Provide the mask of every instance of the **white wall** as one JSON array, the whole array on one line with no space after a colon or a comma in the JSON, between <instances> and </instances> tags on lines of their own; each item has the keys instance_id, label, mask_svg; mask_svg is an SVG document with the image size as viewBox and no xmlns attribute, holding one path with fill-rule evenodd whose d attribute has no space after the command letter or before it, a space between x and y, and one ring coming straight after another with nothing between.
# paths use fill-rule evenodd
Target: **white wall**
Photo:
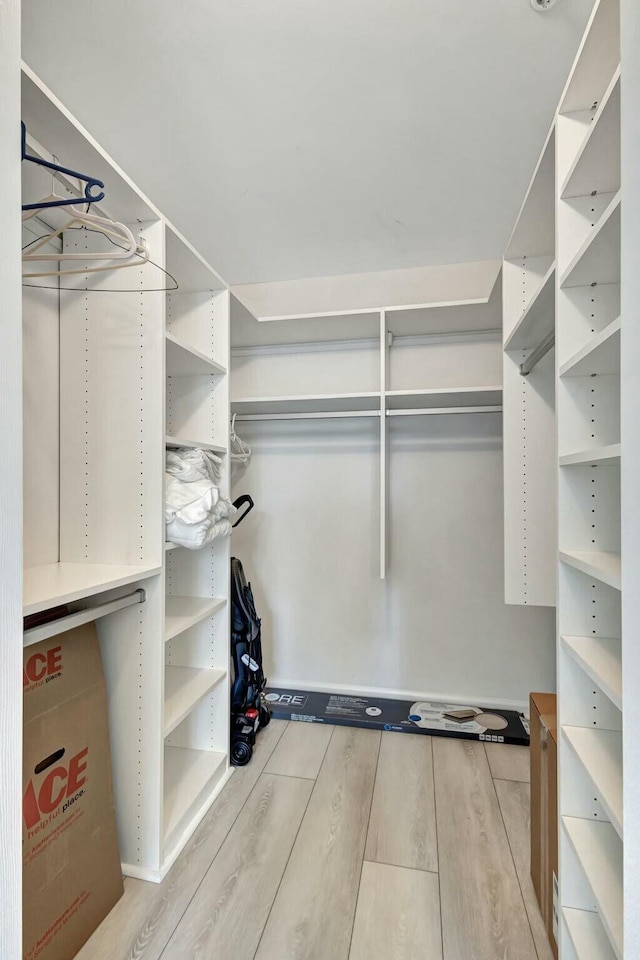
<instances>
[{"instance_id":1,"label":"white wall","mask_svg":"<svg viewBox=\"0 0 640 960\"><path fill-rule=\"evenodd\" d=\"M21 318L19 270L20 228L18 199L20 195L19 84L20 31L19 26L20 5L18 0L5 0L0 5L0 87L2 94L0 117L0 286L2 293L0 324L0 438L2 453L0 460L0 654L2 666L0 673L0 837L0 954L3 960L18 960L21 956L21 814L22 752L22 634L21 630L22 554L21 341Z\"/></svg>"},{"instance_id":2,"label":"white wall","mask_svg":"<svg viewBox=\"0 0 640 960\"><path fill-rule=\"evenodd\" d=\"M233 493L251 492L257 508L233 534L232 554L241 558L254 588L263 626L266 671L271 678L327 688L339 683L355 690L370 687L468 701L525 701L531 689L554 690L554 614L551 610L510 607L504 605L501 416L475 414L443 417L395 418L391 421L390 518L391 531L390 564L387 582L378 580L378 421L369 420L238 423L237 429L253 448L253 462Z\"/></svg>"},{"instance_id":3,"label":"white wall","mask_svg":"<svg viewBox=\"0 0 640 960\"><path fill-rule=\"evenodd\" d=\"M640 672L640 646L638 642L640 615L638 584L640 573L640 515L638 493L638 476L640 469L640 445L638 441L638 424L640 416L640 392L638 388L638 358L640 354L640 328L637 311L640 294L640 274L638 270L638 253L640 242L640 180L638 168L638 155L640 148L640 113L637 108L640 91L640 6L636 0L621 0L622 82L622 184L624 213L622 219L622 264L621 391L622 414L621 437L624 452L621 469L622 501L622 657L624 717L623 729L624 785L624 957L628 960L640 960L640 918L638 908L640 893L640 766L637 761L639 751L636 733L640 719L640 699L638 695Z\"/></svg>"}]
</instances>

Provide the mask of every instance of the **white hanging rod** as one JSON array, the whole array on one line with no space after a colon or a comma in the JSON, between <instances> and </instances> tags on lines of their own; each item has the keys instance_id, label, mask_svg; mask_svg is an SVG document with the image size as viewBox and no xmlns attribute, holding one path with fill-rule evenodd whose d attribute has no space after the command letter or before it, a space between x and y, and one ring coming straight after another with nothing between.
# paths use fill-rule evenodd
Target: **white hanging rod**
<instances>
[{"instance_id":1,"label":"white hanging rod","mask_svg":"<svg viewBox=\"0 0 640 960\"><path fill-rule=\"evenodd\" d=\"M464 406L433 408L399 409L390 409L386 411L387 416L411 416L442 415L480 413L497 413L502 412L502 405L490 405L488 406Z\"/></svg>"},{"instance_id":2,"label":"white hanging rod","mask_svg":"<svg viewBox=\"0 0 640 960\"><path fill-rule=\"evenodd\" d=\"M520 375L527 376L539 362L555 345L555 332L551 331L542 341L529 355L525 361L520 366Z\"/></svg>"},{"instance_id":3,"label":"white hanging rod","mask_svg":"<svg viewBox=\"0 0 640 960\"><path fill-rule=\"evenodd\" d=\"M282 420L322 419L345 418L380 417L380 410L363 410L361 411L339 411L319 412L315 411L294 413L239 414L236 414L236 421L259 421Z\"/></svg>"},{"instance_id":4,"label":"white hanging rod","mask_svg":"<svg viewBox=\"0 0 640 960\"><path fill-rule=\"evenodd\" d=\"M95 621L127 607L137 604L143 604L146 600L146 595L144 589L139 588L132 593L105 603L83 609L69 615L24 631L23 638L23 646L31 645L87 623Z\"/></svg>"}]
</instances>

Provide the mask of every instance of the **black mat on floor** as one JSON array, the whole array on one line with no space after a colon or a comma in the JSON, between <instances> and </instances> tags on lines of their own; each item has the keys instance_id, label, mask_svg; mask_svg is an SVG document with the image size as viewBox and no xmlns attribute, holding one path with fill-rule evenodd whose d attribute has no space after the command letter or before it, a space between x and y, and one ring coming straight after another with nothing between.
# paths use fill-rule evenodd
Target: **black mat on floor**
<instances>
[{"instance_id":1,"label":"black mat on floor","mask_svg":"<svg viewBox=\"0 0 640 960\"><path fill-rule=\"evenodd\" d=\"M529 745L529 724L524 715L516 711L473 704L449 704L425 700L413 701L322 693L269 687L266 695L273 717L280 719L351 726L407 733L454 737L475 740L524 745Z\"/></svg>"}]
</instances>

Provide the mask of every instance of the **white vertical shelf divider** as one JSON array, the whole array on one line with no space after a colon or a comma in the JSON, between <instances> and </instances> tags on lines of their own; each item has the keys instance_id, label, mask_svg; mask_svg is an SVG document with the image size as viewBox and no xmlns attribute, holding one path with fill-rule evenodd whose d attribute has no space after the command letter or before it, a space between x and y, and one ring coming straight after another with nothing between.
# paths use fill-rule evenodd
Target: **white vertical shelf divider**
<instances>
[{"instance_id":1,"label":"white vertical shelf divider","mask_svg":"<svg viewBox=\"0 0 640 960\"><path fill-rule=\"evenodd\" d=\"M640 645L638 641L640 618L640 513L638 509L638 478L640 474L640 391L638 373L638 361L640 357L640 324L637 319L640 300L640 272L638 268L638 252L640 248L640 178L638 164L640 152L640 112L637 107L640 94L640 58L638 54L638 38L640 34L640 5L632 0L621 0L621 61L624 73L621 89L621 181L623 200L621 236L621 428L622 632L622 697L624 708L623 733L623 805L624 827L623 890L625 924L623 954L626 960L640 960L640 921L638 907L640 900L640 768L638 761L638 726L640 722Z\"/></svg>"},{"instance_id":2,"label":"white vertical shelf divider","mask_svg":"<svg viewBox=\"0 0 640 960\"><path fill-rule=\"evenodd\" d=\"M3 211L3 226L0 238L0 284L3 306L0 328L0 431L3 453L0 468L0 646L3 667L0 677L0 726L3 738L0 772L3 787L0 797L0 892L2 919L0 926L0 956L5 960L18 960L22 957L21 890L22 853L21 833L22 785L22 686L19 679L22 663L21 621L22 559L22 353L20 259L20 221L17 199L20 189L20 165L17 136L20 113L20 4L15 0L0 5L0 82L4 104L0 113L0 207Z\"/></svg>"},{"instance_id":3,"label":"white vertical shelf divider","mask_svg":"<svg viewBox=\"0 0 640 960\"><path fill-rule=\"evenodd\" d=\"M224 536L198 550L164 549L165 613L162 649L165 695L163 717L162 857L161 876L165 875L232 772L229 763L229 582L230 540ZM228 385L230 304L228 289L221 289L217 275L173 228L167 228L168 269L180 282L180 290L167 294L166 361L166 434L192 435L204 445L217 449L223 497L229 496L229 389Z\"/></svg>"},{"instance_id":4,"label":"white vertical shelf divider","mask_svg":"<svg viewBox=\"0 0 640 960\"><path fill-rule=\"evenodd\" d=\"M380 450L379 454L380 462L380 580L386 579L388 564L389 478L389 429L387 413L387 393L389 386L389 335L387 330L386 311L381 309L380 314Z\"/></svg>"},{"instance_id":5,"label":"white vertical shelf divider","mask_svg":"<svg viewBox=\"0 0 640 960\"><path fill-rule=\"evenodd\" d=\"M558 424L558 720L561 732L559 739L559 886L560 956L588 960L596 956L639 960L640 950L626 950L623 935L624 894L623 880L628 822L623 816L623 767L633 776L622 749L623 709L628 707L626 695L619 695L624 654L621 584L637 594L637 570L631 586L626 561L621 565L621 468L626 459L626 441L637 432L637 408L628 435L621 436L621 344L636 305L620 324L620 216L607 219L611 199L620 189L620 113L616 106L619 64L619 0L597 0L556 116L556 204L557 240L556 305L556 377ZM631 355L627 389L638 402L636 353ZM637 514L637 477L633 475L633 506L628 519ZM633 616L632 639L635 647L638 616ZM633 178L637 181L637 159L633 160ZM606 219L607 242L602 241Z\"/></svg>"},{"instance_id":6,"label":"white vertical shelf divider","mask_svg":"<svg viewBox=\"0 0 640 960\"><path fill-rule=\"evenodd\" d=\"M546 139L505 255L502 276L503 295L504 485L505 601L510 604L553 606L556 601L555 567L557 494L556 490L555 379L552 347L525 376L520 369L542 345L549 345L555 333L555 123Z\"/></svg>"}]
</instances>

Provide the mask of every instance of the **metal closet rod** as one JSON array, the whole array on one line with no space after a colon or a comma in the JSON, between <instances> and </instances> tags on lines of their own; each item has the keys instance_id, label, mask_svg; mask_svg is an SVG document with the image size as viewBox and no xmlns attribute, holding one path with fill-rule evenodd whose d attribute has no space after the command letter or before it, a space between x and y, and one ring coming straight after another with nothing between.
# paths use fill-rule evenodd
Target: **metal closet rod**
<instances>
[{"instance_id":1,"label":"metal closet rod","mask_svg":"<svg viewBox=\"0 0 640 960\"><path fill-rule=\"evenodd\" d=\"M236 421L258 421L281 420L322 419L345 418L374 417L380 417L380 410L363 410L361 411L333 411L321 412L317 411L263 414L236 414Z\"/></svg>"},{"instance_id":2,"label":"metal closet rod","mask_svg":"<svg viewBox=\"0 0 640 960\"><path fill-rule=\"evenodd\" d=\"M97 620L127 607L144 603L146 599L145 589L139 588L133 592L117 599L77 611L69 615L24 631L23 638L23 645L27 646L45 640L74 628Z\"/></svg>"},{"instance_id":3,"label":"metal closet rod","mask_svg":"<svg viewBox=\"0 0 640 960\"><path fill-rule=\"evenodd\" d=\"M555 346L555 332L551 331L543 340L529 355L525 361L520 366L520 374L524 376L528 375L545 355Z\"/></svg>"},{"instance_id":4,"label":"metal closet rod","mask_svg":"<svg viewBox=\"0 0 640 960\"><path fill-rule=\"evenodd\" d=\"M399 409L388 409L386 412L387 416L411 416L442 415L480 413L497 413L502 412L502 405L486 405L484 406L464 406L433 408Z\"/></svg>"},{"instance_id":5,"label":"metal closet rod","mask_svg":"<svg viewBox=\"0 0 640 960\"><path fill-rule=\"evenodd\" d=\"M362 411L343 411L284 413L262 414L236 414L236 421L264 421L347 418L380 417L380 410L364 410ZM387 409L385 412L387 416L409 416L442 415L480 413L497 413L502 411L502 405L490 405L486 406L467 406L401 409Z\"/></svg>"}]
</instances>

